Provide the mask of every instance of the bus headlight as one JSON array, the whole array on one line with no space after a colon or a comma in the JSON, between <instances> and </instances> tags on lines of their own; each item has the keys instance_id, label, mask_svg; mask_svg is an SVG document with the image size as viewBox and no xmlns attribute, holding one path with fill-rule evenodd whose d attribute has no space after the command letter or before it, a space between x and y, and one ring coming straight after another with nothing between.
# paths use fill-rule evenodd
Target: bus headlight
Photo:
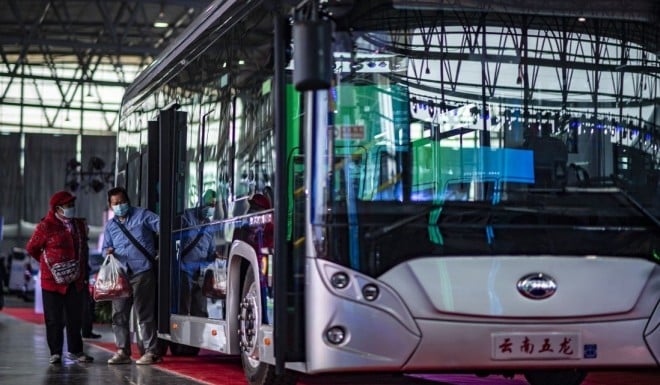
<instances>
[{"instance_id":1,"label":"bus headlight","mask_svg":"<svg viewBox=\"0 0 660 385\"><path fill-rule=\"evenodd\" d=\"M338 345L342 343L345 339L346 335L344 328L340 326L334 326L329 328L326 332L326 337L329 342L333 344Z\"/></svg>"},{"instance_id":2,"label":"bus headlight","mask_svg":"<svg viewBox=\"0 0 660 385\"><path fill-rule=\"evenodd\" d=\"M364 298L368 301L373 301L378 298L379 292L378 286L374 285L376 284L367 284L362 287L362 293Z\"/></svg>"},{"instance_id":3,"label":"bus headlight","mask_svg":"<svg viewBox=\"0 0 660 385\"><path fill-rule=\"evenodd\" d=\"M349 283L349 278L347 274L343 272L338 272L334 274L331 277L330 281L332 286L337 289L342 289L347 287Z\"/></svg>"}]
</instances>

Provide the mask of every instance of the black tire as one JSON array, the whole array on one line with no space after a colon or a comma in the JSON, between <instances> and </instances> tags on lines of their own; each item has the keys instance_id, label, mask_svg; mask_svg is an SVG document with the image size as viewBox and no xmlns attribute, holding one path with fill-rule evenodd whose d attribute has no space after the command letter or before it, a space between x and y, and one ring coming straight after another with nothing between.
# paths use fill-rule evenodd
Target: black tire
<instances>
[{"instance_id":1,"label":"black tire","mask_svg":"<svg viewBox=\"0 0 660 385\"><path fill-rule=\"evenodd\" d=\"M170 351L173 356L197 356L201 348L181 344L170 342L169 347Z\"/></svg>"},{"instance_id":2,"label":"black tire","mask_svg":"<svg viewBox=\"0 0 660 385\"><path fill-rule=\"evenodd\" d=\"M239 312L238 319L241 350L241 359L244 372L247 381L249 385L295 385L297 381L296 377L292 372L288 371L281 375L275 375L275 366L259 361L259 343L258 332L261 325L262 306L259 300L259 295L260 291L259 286L255 281L252 267L248 267L245 273Z\"/></svg>"},{"instance_id":3,"label":"black tire","mask_svg":"<svg viewBox=\"0 0 660 385\"><path fill-rule=\"evenodd\" d=\"M587 376L587 372L582 370L557 370L555 371L534 371L525 373L524 376L530 385L580 385Z\"/></svg>"}]
</instances>

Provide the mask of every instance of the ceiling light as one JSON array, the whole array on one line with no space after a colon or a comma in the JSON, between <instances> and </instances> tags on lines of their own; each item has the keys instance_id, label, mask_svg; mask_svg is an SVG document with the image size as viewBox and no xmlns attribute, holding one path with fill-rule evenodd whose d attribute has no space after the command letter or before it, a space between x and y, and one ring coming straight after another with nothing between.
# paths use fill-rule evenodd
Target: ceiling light
<instances>
[{"instance_id":1,"label":"ceiling light","mask_svg":"<svg viewBox=\"0 0 660 385\"><path fill-rule=\"evenodd\" d=\"M581 22L585 22L586 20L586 18L584 17L578 17L578 21Z\"/></svg>"},{"instance_id":2,"label":"ceiling light","mask_svg":"<svg viewBox=\"0 0 660 385\"><path fill-rule=\"evenodd\" d=\"M164 15L162 8L158 16L153 25L154 28L167 28L169 25L169 23L165 20Z\"/></svg>"}]
</instances>

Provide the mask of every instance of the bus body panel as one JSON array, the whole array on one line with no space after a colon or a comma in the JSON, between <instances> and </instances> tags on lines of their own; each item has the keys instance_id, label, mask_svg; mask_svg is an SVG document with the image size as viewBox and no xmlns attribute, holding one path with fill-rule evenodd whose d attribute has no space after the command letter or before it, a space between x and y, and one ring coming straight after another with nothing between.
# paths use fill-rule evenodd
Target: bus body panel
<instances>
[{"instance_id":1,"label":"bus body panel","mask_svg":"<svg viewBox=\"0 0 660 385\"><path fill-rule=\"evenodd\" d=\"M326 372L339 372L351 370L364 371L373 371L377 370L390 371L399 370L414 352L421 340L418 329L413 333L399 318L405 318L404 314L390 313L387 308L375 306L361 298L351 298L347 295L342 296L336 295L327 283L327 278L322 278L327 262L309 258L306 265L307 294L306 298L307 320L307 369L309 373ZM338 345L332 345L325 336L329 327L342 327L346 333L346 340ZM405 308L398 308L399 312Z\"/></svg>"},{"instance_id":2,"label":"bus body panel","mask_svg":"<svg viewBox=\"0 0 660 385\"><path fill-rule=\"evenodd\" d=\"M540 321L530 321L526 324L487 323L473 322L456 322L437 320L418 320L425 337L419 347L403 369L407 371L442 370L500 370L526 368L589 368L612 369L616 367L651 367L658 364L643 335L646 319L632 319L628 320L608 322L552 323ZM526 359L493 359L493 351L499 347L492 345L493 333L509 333L550 335L552 333L565 333L569 335L576 333L581 336L582 349L573 359L545 359L537 357ZM520 350L521 346L515 344L512 348Z\"/></svg>"},{"instance_id":3,"label":"bus body panel","mask_svg":"<svg viewBox=\"0 0 660 385\"><path fill-rule=\"evenodd\" d=\"M645 298L650 300L655 287L655 294L660 286L660 270L656 264L642 259L617 257L539 256L500 256L496 257L434 257L418 258L399 265L384 274L380 279L395 289L409 307L415 318L433 318L446 315L488 317L523 318L528 317L545 318L600 317L610 315L648 317L655 303L644 303ZM535 300L526 297L519 292L516 285L529 274L543 274L556 282L556 292L548 298Z\"/></svg>"},{"instance_id":4,"label":"bus body panel","mask_svg":"<svg viewBox=\"0 0 660 385\"><path fill-rule=\"evenodd\" d=\"M308 341L315 341L307 347L309 356L319 358L309 360L305 369L309 374L348 371L398 371L497 370L519 368L521 359L493 359L493 336L499 334L542 336L555 334L578 335L580 342L575 357L568 359L545 359L535 356L524 363L540 368L583 366L590 368L620 366L647 366L656 364L654 356L660 348L654 343L660 335L660 325L649 324L647 320L658 318L657 304L645 309L634 309L616 319L598 322L588 319L583 322L567 322L556 315L528 314L524 317L482 312L481 316L491 319L449 319L432 307L423 289L416 294L417 299L405 299L416 326L416 333L411 333L395 315L366 303L362 298L349 299L354 293L340 297L334 295L321 271L334 271L328 262L309 258L308 279L310 299L324 304L321 311L317 308L310 317ZM227 323L223 321L172 315L171 341L227 353ZM631 290L651 295L660 284L660 269L644 261L615 261L603 260L604 271L615 266L620 270L620 278L626 278L625 270L632 271L636 274L643 270L647 279ZM323 336L328 327L334 325L345 326L348 335L346 343L335 348ZM442 291L463 292L466 285L487 282L458 274L451 274L457 284ZM261 346L261 356L264 362L275 362L271 343ZM391 278L398 274L394 271L381 278L383 283L397 289L397 283L405 280ZM264 325L260 328L261 341L272 340L272 327ZM561 261L569 277L580 271L579 267ZM589 313L588 299L573 294L575 303L584 305L585 313ZM520 258L510 258L506 263L499 258L504 267L520 266ZM653 304L653 299L637 298L636 304ZM410 295L413 290L400 289L397 293L403 296ZM420 259L408 263L423 266L427 261ZM523 307L539 309L529 300ZM546 260L538 262L540 267L553 265ZM413 271L416 269L405 265L396 269ZM612 286L610 294L615 295L621 288ZM574 314L565 318L580 319L580 315ZM354 274L355 281L360 281L360 274ZM470 295L462 295L461 300L469 299ZM424 285L407 285L422 289ZM496 276L498 282L506 280ZM456 258L456 263L466 262ZM405 319L406 314L397 314ZM482 309L493 309L490 305Z\"/></svg>"},{"instance_id":5,"label":"bus body panel","mask_svg":"<svg viewBox=\"0 0 660 385\"><path fill-rule=\"evenodd\" d=\"M223 353L227 353L227 326L225 321L221 320L215 320L204 318L172 314L170 320L170 331L169 338L172 342L206 349Z\"/></svg>"},{"instance_id":6,"label":"bus body panel","mask_svg":"<svg viewBox=\"0 0 660 385\"><path fill-rule=\"evenodd\" d=\"M308 372L313 373L372 370L416 372L423 371L467 371L519 369L523 365L527 368L587 368L640 367L658 365L660 326L658 319L660 302L657 293L660 287L660 269L652 263L637 259L610 258L572 259L546 257L481 257L478 264L473 264L472 258L458 257L454 258L420 258L398 266L378 279L382 291L400 295L408 313L393 314L379 308L378 298L371 303L358 296L348 295L330 287L323 271L345 271L352 279L360 275L338 266L332 268L326 260L308 263L308 315ZM546 310L543 300L536 302L516 292L516 280L519 274L552 267L559 287L556 294L568 310L563 312L548 301ZM629 298L618 313L594 314L594 306L599 307L599 298L612 301L615 310L617 300ZM335 346L328 342L325 333L331 326L343 326L347 336L345 342ZM452 279L443 286L448 276L440 273L435 280L409 276L412 271L434 273L443 262ZM603 279L600 287L584 277L585 271L597 272ZM411 334L401 320L413 316L417 334ZM484 267L494 266L491 280L480 277ZM477 301L476 297L483 298L479 291L486 291L492 302ZM453 311L446 305L451 295L457 295ZM488 288L495 283L514 287L504 289ZM444 298L442 312L432 305ZM460 308L470 310L458 315L459 302L466 302ZM310 302L328 304L321 309L312 306ZM619 274L614 281L610 280L615 272ZM459 272L461 264L469 267ZM510 341L510 346L503 345L504 340ZM520 297L516 305L510 302Z\"/></svg>"}]
</instances>

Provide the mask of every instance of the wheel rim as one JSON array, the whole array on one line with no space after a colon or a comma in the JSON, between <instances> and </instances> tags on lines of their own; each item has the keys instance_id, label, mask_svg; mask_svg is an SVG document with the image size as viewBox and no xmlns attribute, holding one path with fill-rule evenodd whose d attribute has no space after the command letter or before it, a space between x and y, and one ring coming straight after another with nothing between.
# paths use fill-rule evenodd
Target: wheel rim
<instances>
[{"instance_id":1,"label":"wheel rim","mask_svg":"<svg viewBox=\"0 0 660 385\"><path fill-rule=\"evenodd\" d=\"M259 365L258 340L258 327L261 323L261 315L259 309L259 298L256 283L253 282L250 286L248 291L240 303L240 311L238 316L240 341L238 341L243 355L251 367L255 368Z\"/></svg>"}]
</instances>

